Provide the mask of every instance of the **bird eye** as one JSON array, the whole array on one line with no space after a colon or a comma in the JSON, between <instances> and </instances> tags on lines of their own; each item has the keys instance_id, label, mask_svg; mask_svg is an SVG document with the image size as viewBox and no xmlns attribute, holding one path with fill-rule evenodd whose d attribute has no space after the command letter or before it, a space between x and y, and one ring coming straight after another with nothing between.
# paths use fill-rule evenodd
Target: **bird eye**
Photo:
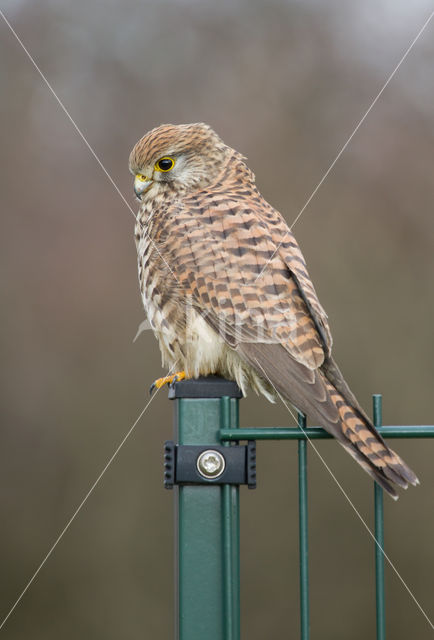
<instances>
[{"instance_id":1,"label":"bird eye","mask_svg":"<svg viewBox=\"0 0 434 640\"><path fill-rule=\"evenodd\" d=\"M163 172L167 172L169 171L174 167L175 163L174 159L170 157L164 157L160 159L159 159L155 165L155 169Z\"/></svg>"}]
</instances>

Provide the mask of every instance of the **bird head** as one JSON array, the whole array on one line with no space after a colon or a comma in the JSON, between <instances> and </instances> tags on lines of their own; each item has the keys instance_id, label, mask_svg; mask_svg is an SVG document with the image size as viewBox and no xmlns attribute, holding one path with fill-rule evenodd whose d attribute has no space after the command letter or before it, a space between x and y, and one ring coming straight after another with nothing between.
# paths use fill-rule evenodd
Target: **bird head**
<instances>
[{"instance_id":1,"label":"bird head","mask_svg":"<svg viewBox=\"0 0 434 640\"><path fill-rule=\"evenodd\" d=\"M162 125L150 131L136 143L130 155L129 164L130 170L134 177L134 190L137 197L142 200L145 194L149 192L154 196L163 191L172 191L176 192L205 187L213 182L220 172L228 155L232 150L224 144L217 134L208 125L201 123L180 125Z\"/></svg>"}]
</instances>

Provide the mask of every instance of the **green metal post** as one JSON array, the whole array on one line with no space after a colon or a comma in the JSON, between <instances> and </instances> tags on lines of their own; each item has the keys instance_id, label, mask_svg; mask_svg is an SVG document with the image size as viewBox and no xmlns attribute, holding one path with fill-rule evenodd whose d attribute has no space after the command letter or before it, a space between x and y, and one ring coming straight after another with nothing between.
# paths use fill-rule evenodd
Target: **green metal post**
<instances>
[{"instance_id":1,"label":"green metal post","mask_svg":"<svg viewBox=\"0 0 434 640\"><path fill-rule=\"evenodd\" d=\"M375 523L375 562L376 584L376 620L377 640L385 640L386 636L385 623L385 589L384 560L384 523L383 500L383 489L376 483L374 483L374 501ZM382 398L381 394L373 394L373 420L375 428L381 427L382 421Z\"/></svg>"},{"instance_id":2,"label":"green metal post","mask_svg":"<svg viewBox=\"0 0 434 640\"><path fill-rule=\"evenodd\" d=\"M209 484L175 485L175 640L240 640L239 622L239 514L238 491L230 485ZM236 385L223 379L205 378L198 381L187 381L174 384L169 397L175 398L175 441L179 444L189 444L211 446L221 443L219 433L221 428L238 428L238 400L240 393Z\"/></svg>"},{"instance_id":3,"label":"green metal post","mask_svg":"<svg viewBox=\"0 0 434 640\"><path fill-rule=\"evenodd\" d=\"M309 640L310 634L309 599L309 580L308 557L308 514L307 491L307 443L306 439L298 440L299 483L299 545L300 567L300 618L301 640ZM298 414L298 423L303 432L306 428L306 418L300 411Z\"/></svg>"},{"instance_id":4,"label":"green metal post","mask_svg":"<svg viewBox=\"0 0 434 640\"><path fill-rule=\"evenodd\" d=\"M224 569L223 573L224 587L224 604L225 640L239 640L240 636L240 537L239 514L239 486L226 484L222 486L223 494L223 555ZM231 420L231 398L225 395L221 400L221 422L222 428L230 428ZM230 446L230 442L224 442L225 446ZM235 423L238 427L238 415Z\"/></svg>"}]
</instances>

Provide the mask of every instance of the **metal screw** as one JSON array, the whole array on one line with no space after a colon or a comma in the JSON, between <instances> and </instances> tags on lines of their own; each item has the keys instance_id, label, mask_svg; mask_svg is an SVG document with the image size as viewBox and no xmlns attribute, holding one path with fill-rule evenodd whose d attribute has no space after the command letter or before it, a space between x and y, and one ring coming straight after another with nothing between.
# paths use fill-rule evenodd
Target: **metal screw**
<instances>
[{"instance_id":1,"label":"metal screw","mask_svg":"<svg viewBox=\"0 0 434 640\"><path fill-rule=\"evenodd\" d=\"M225 460L223 455L219 452L215 450L206 450L199 455L197 461L197 468L200 474L204 477L213 479L219 477L223 472L225 468Z\"/></svg>"}]
</instances>

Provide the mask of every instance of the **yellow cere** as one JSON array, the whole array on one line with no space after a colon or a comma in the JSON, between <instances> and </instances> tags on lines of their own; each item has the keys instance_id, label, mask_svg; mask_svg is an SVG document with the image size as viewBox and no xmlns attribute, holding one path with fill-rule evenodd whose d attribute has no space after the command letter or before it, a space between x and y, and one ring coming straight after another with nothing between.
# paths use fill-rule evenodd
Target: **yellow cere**
<instances>
[{"instance_id":1,"label":"yellow cere","mask_svg":"<svg viewBox=\"0 0 434 640\"><path fill-rule=\"evenodd\" d=\"M145 176L143 174L137 173L135 176L136 179L143 182L147 182L149 179Z\"/></svg>"}]
</instances>

